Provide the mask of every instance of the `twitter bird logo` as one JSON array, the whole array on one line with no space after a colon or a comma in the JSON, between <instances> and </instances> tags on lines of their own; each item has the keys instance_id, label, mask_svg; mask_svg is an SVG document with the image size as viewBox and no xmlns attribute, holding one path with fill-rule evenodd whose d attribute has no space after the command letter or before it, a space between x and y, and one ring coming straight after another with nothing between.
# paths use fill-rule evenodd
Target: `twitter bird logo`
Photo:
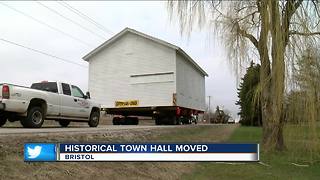
<instances>
[{"instance_id":1,"label":"twitter bird logo","mask_svg":"<svg viewBox=\"0 0 320 180\"><path fill-rule=\"evenodd\" d=\"M27 161L35 161L33 162L42 161L54 161L58 160L55 158L57 157L56 153L56 149L57 145L52 143L26 143L24 146L24 160Z\"/></svg>"},{"instance_id":2,"label":"twitter bird logo","mask_svg":"<svg viewBox=\"0 0 320 180\"><path fill-rule=\"evenodd\" d=\"M36 146L33 148L27 147L28 154L28 158L32 159L36 158L40 155L42 147L40 146Z\"/></svg>"}]
</instances>

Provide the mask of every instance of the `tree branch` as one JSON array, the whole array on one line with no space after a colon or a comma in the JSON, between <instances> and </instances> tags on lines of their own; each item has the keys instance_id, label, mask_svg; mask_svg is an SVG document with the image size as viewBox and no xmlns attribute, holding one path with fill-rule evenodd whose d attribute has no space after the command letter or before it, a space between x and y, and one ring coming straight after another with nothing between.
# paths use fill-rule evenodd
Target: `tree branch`
<instances>
[{"instance_id":1,"label":"tree branch","mask_svg":"<svg viewBox=\"0 0 320 180\"><path fill-rule=\"evenodd\" d=\"M246 6L239 8L241 9L239 9L234 10L238 13L243 10L247 8L250 8L255 7L257 6L249 5L251 6Z\"/></svg>"},{"instance_id":2,"label":"tree branch","mask_svg":"<svg viewBox=\"0 0 320 180\"><path fill-rule=\"evenodd\" d=\"M282 18L282 28L284 31L283 35L284 39L284 46L286 46L289 40L289 27L291 18L296 11L299 7L302 4L303 0L299 0L295 2L295 1L292 0L288 0L285 6L284 11L285 11Z\"/></svg>"},{"instance_id":3,"label":"tree branch","mask_svg":"<svg viewBox=\"0 0 320 180\"><path fill-rule=\"evenodd\" d=\"M243 17L236 20L237 23L244 20L245 19L251 16L252 20L253 19L255 14L258 13L259 13L259 11L255 11Z\"/></svg>"},{"instance_id":4,"label":"tree branch","mask_svg":"<svg viewBox=\"0 0 320 180\"><path fill-rule=\"evenodd\" d=\"M239 24L236 22L237 31L240 35L249 39L257 49L259 48L258 45L259 44L257 40L253 35L248 33L244 30L240 28Z\"/></svg>"},{"instance_id":5,"label":"tree branch","mask_svg":"<svg viewBox=\"0 0 320 180\"><path fill-rule=\"evenodd\" d=\"M290 30L289 35L296 35L307 36L320 35L320 32L308 32L310 33L306 32L301 32L295 31L291 31Z\"/></svg>"}]
</instances>

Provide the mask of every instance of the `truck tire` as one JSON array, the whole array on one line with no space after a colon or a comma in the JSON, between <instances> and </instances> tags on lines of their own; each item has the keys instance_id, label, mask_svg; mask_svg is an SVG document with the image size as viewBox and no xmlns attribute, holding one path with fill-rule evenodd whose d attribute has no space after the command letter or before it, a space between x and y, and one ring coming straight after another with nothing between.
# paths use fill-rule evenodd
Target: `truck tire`
<instances>
[{"instance_id":1,"label":"truck tire","mask_svg":"<svg viewBox=\"0 0 320 180\"><path fill-rule=\"evenodd\" d=\"M23 119L20 120L21 123L23 127L28 128L39 128L43 125L44 121L44 116L43 109L40 107L35 106L30 108L27 113L27 117Z\"/></svg>"},{"instance_id":2,"label":"truck tire","mask_svg":"<svg viewBox=\"0 0 320 180\"><path fill-rule=\"evenodd\" d=\"M6 120L7 122L7 117L3 115L0 114L0 126L1 128L4 124L5 126Z\"/></svg>"},{"instance_id":3,"label":"truck tire","mask_svg":"<svg viewBox=\"0 0 320 180\"><path fill-rule=\"evenodd\" d=\"M90 127L97 127L99 123L100 116L100 112L99 111L95 111L91 113L90 118L88 124Z\"/></svg>"},{"instance_id":4,"label":"truck tire","mask_svg":"<svg viewBox=\"0 0 320 180\"><path fill-rule=\"evenodd\" d=\"M68 126L70 123L70 121L66 120L59 120L59 123L61 127L68 127Z\"/></svg>"}]
</instances>

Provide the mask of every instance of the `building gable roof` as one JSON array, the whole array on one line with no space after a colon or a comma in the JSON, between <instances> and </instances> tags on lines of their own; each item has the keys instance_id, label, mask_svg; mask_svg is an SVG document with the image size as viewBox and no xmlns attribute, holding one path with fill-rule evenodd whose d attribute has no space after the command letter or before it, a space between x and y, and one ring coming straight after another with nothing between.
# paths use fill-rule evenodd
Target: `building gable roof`
<instances>
[{"instance_id":1,"label":"building gable roof","mask_svg":"<svg viewBox=\"0 0 320 180\"><path fill-rule=\"evenodd\" d=\"M177 46L162 40L148 35L135 30L130 28L125 28L125 29L118 33L102 44L93 50L82 58L83 59L86 61L89 61L91 57L92 57L99 52L109 45L116 41L124 35L129 32L145 38L151 40L155 42L171 48L176 50L178 52L184 57L194 66L205 76L209 76L208 75L192 58L179 47Z\"/></svg>"}]
</instances>

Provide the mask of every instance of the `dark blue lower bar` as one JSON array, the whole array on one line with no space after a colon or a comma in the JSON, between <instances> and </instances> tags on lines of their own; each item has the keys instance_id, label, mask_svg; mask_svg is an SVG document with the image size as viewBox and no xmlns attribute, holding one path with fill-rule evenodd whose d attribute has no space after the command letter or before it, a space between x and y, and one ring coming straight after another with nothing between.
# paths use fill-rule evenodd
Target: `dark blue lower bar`
<instances>
[{"instance_id":1,"label":"dark blue lower bar","mask_svg":"<svg viewBox=\"0 0 320 180\"><path fill-rule=\"evenodd\" d=\"M108 144L99 143L95 144L60 144L60 153L106 153L110 152L115 153L171 153L169 152L176 153L258 153L258 144L221 144L199 143L137 143L133 144L125 143L112 143Z\"/></svg>"}]
</instances>

